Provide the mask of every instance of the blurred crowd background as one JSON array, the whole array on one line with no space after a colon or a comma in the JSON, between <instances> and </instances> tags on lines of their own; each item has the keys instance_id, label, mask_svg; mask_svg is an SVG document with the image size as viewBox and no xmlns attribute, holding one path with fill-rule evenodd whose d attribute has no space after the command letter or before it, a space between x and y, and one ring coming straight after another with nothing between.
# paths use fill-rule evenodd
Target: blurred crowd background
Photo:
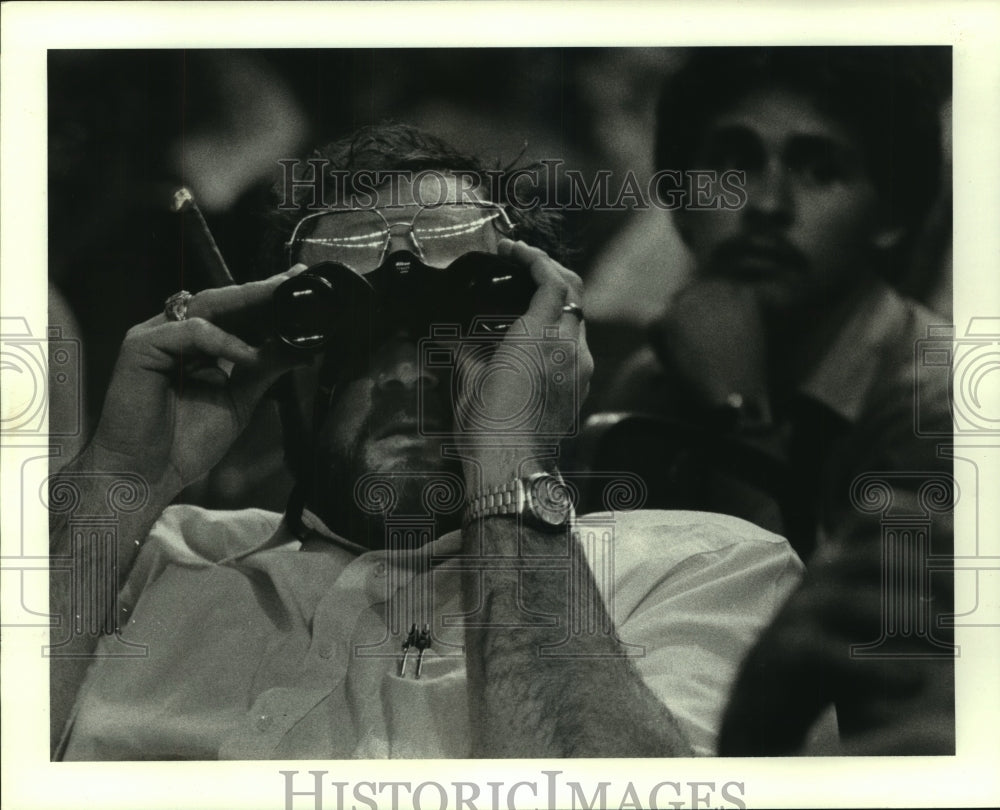
<instances>
[{"instance_id":1,"label":"blurred crowd background","mask_svg":"<svg viewBox=\"0 0 1000 810\"><path fill-rule=\"evenodd\" d=\"M361 126L389 120L417 125L499 165L558 158L590 180L598 170L609 170L617 180L631 170L643 184L652 172L653 114L659 83L685 59L685 49L357 49L353 50L239 50L49 51L49 323L82 343L83 430L65 440L53 462L53 470L77 453L97 418L121 340L129 327L161 311L164 298L184 287L190 270L179 219L168 211L172 193L181 183L191 188L236 279L249 278L258 258L259 209L279 170L278 160L301 156L310 146L346 135ZM666 212L655 209L628 211L568 211L565 236L577 248L574 267L587 282L588 337L597 362L594 387L603 385L618 361L643 341L645 329L689 273L689 261ZM187 489L182 499L217 508L261 507L282 510L291 482L283 468L275 408L266 402L245 435L211 477ZM946 151L944 190L916 252L905 290L949 319L951 299L951 109L942 109ZM59 419L60 402L52 401L52 419Z\"/></svg>"}]
</instances>

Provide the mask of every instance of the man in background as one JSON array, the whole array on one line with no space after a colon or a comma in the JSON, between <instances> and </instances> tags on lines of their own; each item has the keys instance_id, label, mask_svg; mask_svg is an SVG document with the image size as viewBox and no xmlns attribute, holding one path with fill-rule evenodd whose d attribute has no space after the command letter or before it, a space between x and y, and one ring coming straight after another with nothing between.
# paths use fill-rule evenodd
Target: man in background
<instances>
[{"instance_id":1,"label":"man in background","mask_svg":"<svg viewBox=\"0 0 1000 810\"><path fill-rule=\"evenodd\" d=\"M754 452L785 470L777 504L732 482L739 514L774 521L810 565L809 577L751 657L732 704L722 750L732 753L784 753L798 748L810 723L831 700L838 703L842 737L860 753L949 753L954 747L951 632L941 624L952 604L949 577L928 572L929 558L951 555L951 465L934 440L919 435L915 421L915 345L940 318L897 291L912 246L939 188L941 161L939 112L947 79L947 49L865 48L739 48L700 50L666 83L659 102L655 168L689 180L687 205L675 212L675 225L694 259L694 273L650 332L649 344L624 370L601 407L663 416ZM920 389L921 428L935 434L951 432L946 376ZM744 174L745 204L734 208L714 206L711 181L699 199L694 170L703 177L734 170ZM890 511L926 522L927 534L899 532L883 544L881 518ZM897 590L885 584L897 576L907 584Z\"/></svg>"}]
</instances>

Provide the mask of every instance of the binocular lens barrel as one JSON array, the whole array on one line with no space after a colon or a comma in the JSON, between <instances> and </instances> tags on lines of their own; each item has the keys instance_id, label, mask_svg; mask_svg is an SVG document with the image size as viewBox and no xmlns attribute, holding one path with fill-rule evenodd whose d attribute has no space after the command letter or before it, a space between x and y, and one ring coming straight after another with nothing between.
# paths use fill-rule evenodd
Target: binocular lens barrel
<instances>
[{"instance_id":1,"label":"binocular lens barrel","mask_svg":"<svg viewBox=\"0 0 1000 810\"><path fill-rule=\"evenodd\" d=\"M336 299L331 282L321 276L305 273L281 284L275 292L274 301L277 330L280 339L290 346L301 349L317 349L323 346L327 341L336 305Z\"/></svg>"},{"instance_id":2,"label":"binocular lens barrel","mask_svg":"<svg viewBox=\"0 0 1000 810\"><path fill-rule=\"evenodd\" d=\"M534 284L527 271L495 255L475 252L464 254L445 268L429 268L410 252L393 253L377 270L363 276L345 265L335 262L323 262L282 283L274 293L275 330L283 343L300 350L320 351L330 342L360 340L380 329L400 327L429 330L432 324L458 324L463 330L472 322L475 334L503 336L513 320L525 311L534 291Z\"/></svg>"}]
</instances>

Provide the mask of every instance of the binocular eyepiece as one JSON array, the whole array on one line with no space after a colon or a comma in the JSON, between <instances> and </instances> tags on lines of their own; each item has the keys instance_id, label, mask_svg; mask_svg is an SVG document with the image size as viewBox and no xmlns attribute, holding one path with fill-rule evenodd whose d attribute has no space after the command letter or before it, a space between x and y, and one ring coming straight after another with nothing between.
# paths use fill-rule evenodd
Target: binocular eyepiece
<instances>
[{"instance_id":1,"label":"binocular eyepiece","mask_svg":"<svg viewBox=\"0 0 1000 810\"><path fill-rule=\"evenodd\" d=\"M482 337L492 335L502 337L512 322L525 312L536 287L526 268L487 252L470 252L459 257L444 268L432 268L408 251L398 251L390 255L380 267L364 276L343 264L328 261L317 264L279 285L273 296L276 331L282 342L297 350L317 352L343 341L368 340L377 335L400 327L425 331L435 324L457 325Z\"/></svg>"}]
</instances>

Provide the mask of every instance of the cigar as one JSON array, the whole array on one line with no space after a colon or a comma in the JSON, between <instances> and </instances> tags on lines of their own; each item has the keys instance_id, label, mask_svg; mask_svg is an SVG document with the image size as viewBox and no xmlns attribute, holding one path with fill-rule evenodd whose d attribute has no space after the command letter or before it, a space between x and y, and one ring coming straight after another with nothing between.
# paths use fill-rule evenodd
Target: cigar
<instances>
[{"instance_id":1,"label":"cigar","mask_svg":"<svg viewBox=\"0 0 1000 810\"><path fill-rule=\"evenodd\" d=\"M171 211L182 215L184 238L190 241L200 260L208 279L207 287L219 287L228 286L236 283L226 264L191 191L184 186L174 191Z\"/></svg>"}]
</instances>

